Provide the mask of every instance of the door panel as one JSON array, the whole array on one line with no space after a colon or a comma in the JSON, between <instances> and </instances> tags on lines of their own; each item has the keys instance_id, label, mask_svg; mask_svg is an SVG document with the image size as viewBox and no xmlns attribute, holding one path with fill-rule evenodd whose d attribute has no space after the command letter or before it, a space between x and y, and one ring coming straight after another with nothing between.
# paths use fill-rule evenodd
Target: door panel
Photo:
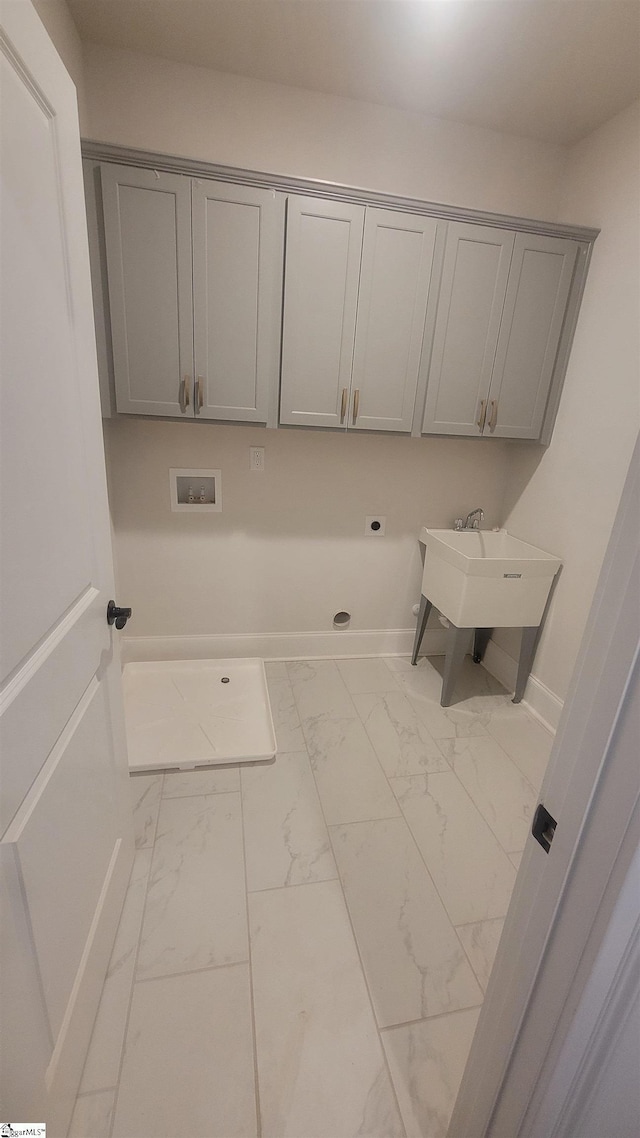
<instances>
[{"instance_id":1,"label":"door panel","mask_svg":"<svg viewBox=\"0 0 640 1138\"><path fill-rule=\"evenodd\" d=\"M481 226L449 222L432 355L428 382L423 433L480 435L478 421L481 403L488 395L515 236L514 232Z\"/></svg>"},{"instance_id":2,"label":"door panel","mask_svg":"<svg viewBox=\"0 0 640 1138\"><path fill-rule=\"evenodd\" d=\"M51 1138L64 1138L69 1121L132 862L133 848L118 649L106 621L106 604L114 592L75 89L31 4L3 4L0 29L2 253L2 410L0 448L3 456L0 528L3 560L0 603L3 615L0 717L3 805L0 868L6 910L1 925L0 1021L7 1046L0 1047L0 1099L7 1116L46 1120Z\"/></svg>"},{"instance_id":3,"label":"door panel","mask_svg":"<svg viewBox=\"0 0 640 1138\"><path fill-rule=\"evenodd\" d=\"M284 197L268 190L195 180L192 187L195 363L196 376L202 378L203 405L196 404L196 415L208 418L266 422L269 392L277 383L278 374L284 228Z\"/></svg>"},{"instance_id":4,"label":"door panel","mask_svg":"<svg viewBox=\"0 0 640 1138\"><path fill-rule=\"evenodd\" d=\"M366 214L357 316L349 429L411 431L437 226L436 219L380 209L367 208ZM358 411L355 421L353 413L356 390Z\"/></svg>"},{"instance_id":5,"label":"door panel","mask_svg":"<svg viewBox=\"0 0 640 1138\"><path fill-rule=\"evenodd\" d=\"M341 413L342 393L350 390L364 213L364 207L290 195L287 206L287 229L280 418L281 423L315 426L345 426Z\"/></svg>"},{"instance_id":6,"label":"door panel","mask_svg":"<svg viewBox=\"0 0 640 1138\"><path fill-rule=\"evenodd\" d=\"M25 900L28 909L52 1038L58 1038L99 896L119 835L116 780L108 752L111 744L108 703L104 686L94 678L49 756L39 776L5 836L5 844L14 844L17 851ZM60 888L66 893L61 904Z\"/></svg>"},{"instance_id":7,"label":"door panel","mask_svg":"<svg viewBox=\"0 0 640 1138\"><path fill-rule=\"evenodd\" d=\"M60 225L60 187L57 163L55 118L29 88L19 70L3 56L2 113L5 140L2 209L2 285L1 302L3 327L18 333L3 338L1 412L4 425L0 461L2 492L0 540L3 553L3 584L7 599L0 612L0 681L4 683L24 659L32 645L46 635L59 617L81 594L91 574L91 551L83 539L60 543L58 533L80 534L89 507L82 444L81 410L74 389L65 379L75 370L73 347L68 334L73 317L65 241ZM59 462L60 438L65 438L65 462ZM47 567L47 589L41 588L43 560ZM25 324L25 309L35 314Z\"/></svg>"},{"instance_id":8,"label":"door panel","mask_svg":"<svg viewBox=\"0 0 640 1138\"><path fill-rule=\"evenodd\" d=\"M577 255L578 243L565 239L526 234L517 234L489 398L496 402L495 429L492 433L501 437L539 438ZM488 415L485 433L490 432Z\"/></svg>"},{"instance_id":9,"label":"door panel","mask_svg":"<svg viewBox=\"0 0 640 1138\"><path fill-rule=\"evenodd\" d=\"M106 164L101 170L117 411L131 413L192 416L193 336L190 180L184 176ZM182 392L185 376L189 387L189 406Z\"/></svg>"}]
</instances>

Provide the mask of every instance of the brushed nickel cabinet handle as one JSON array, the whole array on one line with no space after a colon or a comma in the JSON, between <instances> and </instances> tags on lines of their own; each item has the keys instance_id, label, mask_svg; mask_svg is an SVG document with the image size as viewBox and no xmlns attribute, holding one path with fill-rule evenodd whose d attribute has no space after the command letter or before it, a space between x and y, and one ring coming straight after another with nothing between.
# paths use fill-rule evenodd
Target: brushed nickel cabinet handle
<instances>
[{"instance_id":1,"label":"brushed nickel cabinet handle","mask_svg":"<svg viewBox=\"0 0 640 1138\"><path fill-rule=\"evenodd\" d=\"M491 400L491 413L488 426L492 433L495 429L497 422L498 400Z\"/></svg>"},{"instance_id":2,"label":"brushed nickel cabinet handle","mask_svg":"<svg viewBox=\"0 0 640 1138\"><path fill-rule=\"evenodd\" d=\"M179 384L179 389L178 398L180 409L182 414L185 414L190 402L190 376L185 375Z\"/></svg>"},{"instance_id":3,"label":"brushed nickel cabinet handle","mask_svg":"<svg viewBox=\"0 0 640 1138\"><path fill-rule=\"evenodd\" d=\"M480 404L480 408L479 415L477 421L477 425L481 433L483 432L485 422L487 405L487 401L483 399Z\"/></svg>"},{"instance_id":4,"label":"brushed nickel cabinet handle","mask_svg":"<svg viewBox=\"0 0 640 1138\"><path fill-rule=\"evenodd\" d=\"M343 388L342 391L341 401L340 422L341 424L344 423L347 405L347 395L348 393L347 388Z\"/></svg>"},{"instance_id":5,"label":"brushed nickel cabinet handle","mask_svg":"<svg viewBox=\"0 0 640 1138\"><path fill-rule=\"evenodd\" d=\"M355 424L358 416L359 408L359 400L360 394L359 389L354 390L353 407L353 424Z\"/></svg>"},{"instance_id":6,"label":"brushed nickel cabinet handle","mask_svg":"<svg viewBox=\"0 0 640 1138\"><path fill-rule=\"evenodd\" d=\"M196 391L197 395L197 408L198 412L202 409L204 400L203 395L203 380L200 375L197 379Z\"/></svg>"}]
</instances>

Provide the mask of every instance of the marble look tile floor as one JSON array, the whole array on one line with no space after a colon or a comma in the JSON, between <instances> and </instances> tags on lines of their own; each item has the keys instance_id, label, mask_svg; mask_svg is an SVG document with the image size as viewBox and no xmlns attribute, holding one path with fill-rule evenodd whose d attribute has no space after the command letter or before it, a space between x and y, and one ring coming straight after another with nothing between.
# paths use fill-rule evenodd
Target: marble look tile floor
<instances>
[{"instance_id":1,"label":"marble look tile floor","mask_svg":"<svg viewBox=\"0 0 640 1138\"><path fill-rule=\"evenodd\" d=\"M131 778L137 854L68 1138L174 1138L181 1132L216 1138L444 1138L482 1003L552 739L489 675L466 659L452 708L439 707L442 661L393 658L267 664L279 752L274 765L146 774Z\"/></svg>"}]
</instances>

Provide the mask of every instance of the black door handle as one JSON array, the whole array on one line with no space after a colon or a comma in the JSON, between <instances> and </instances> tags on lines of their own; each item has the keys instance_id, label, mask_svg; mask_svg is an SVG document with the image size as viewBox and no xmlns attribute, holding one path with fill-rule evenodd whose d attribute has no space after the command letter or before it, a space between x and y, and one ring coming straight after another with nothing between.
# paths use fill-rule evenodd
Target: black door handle
<instances>
[{"instance_id":1,"label":"black door handle","mask_svg":"<svg viewBox=\"0 0 640 1138\"><path fill-rule=\"evenodd\" d=\"M120 630L124 628L128 620L132 614L132 609L127 607L118 607L113 600L109 600L107 610L107 621L110 626L114 624L116 628Z\"/></svg>"}]
</instances>

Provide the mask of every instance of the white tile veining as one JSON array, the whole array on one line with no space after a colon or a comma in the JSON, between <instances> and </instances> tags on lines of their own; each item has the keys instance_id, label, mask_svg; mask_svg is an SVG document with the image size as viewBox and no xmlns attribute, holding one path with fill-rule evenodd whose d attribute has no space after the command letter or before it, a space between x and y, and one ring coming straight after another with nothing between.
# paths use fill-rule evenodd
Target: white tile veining
<instances>
[{"instance_id":1,"label":"white tile veining","mask_svg":"<svg viewBox=\"0 0 640 1138\"><path fill-rule=\"evenodd\" d=\"M310 758L326 820L328 825L396 816L400 814L397 803L363 726L359 719L333 719L326 717L318 717L305 723L305 732Z\"/></svg>"},{"instance_id":2,"label":"white tile veining","mask_svg":"<svg viewBox=\"0 0 640 1138\"><path fill-rule=\"evenodd\" d=\"M465 660L453 708L439 708L442 660L422 660L415 669L406 658L269 663L266 670L280 752L273 764L145 774L130 779L138 850L72 1121L70 1138L173 1138L184 1131L208 1138L444 1138L497 946L542 773L552 738L482 669ZM152 690L141 685L141 708L133 708L134 723L163 710Z\"/></svg>"},{"instance_id":3,"label":"white tile veining","mask_svg":"<svg viewBox=\"0 0 640 1138\"><path fill-rule=\"evenodd\" d=\"M248 891L270 889L337 878L337 872L307 753L303 752L281 754L273 766L246 768L242 773L242 798Z\"/></svg>"},{"instance_id":4,"label":"white tile veining","mask_svg":"<svg viewBox=\"0 0 640 1138\"><path fill-rule=\"evenodd\" d=\"M130 786L133 812L135 844L138 849L152 846L154 841L164 777L162 773L136 775L130 778Z\"/></svg>"},{"instance_id":5,"label":"white tile veining","mask_svg":"<svg viewBox=\"0 0 640 1138\"><path fill-rule=\"evenodd\" d=\"M248 950L244 890L244 866L240 801L239 793L162 799L138 957L138 972L142 979L248 960Z\"/></svg>"},{"instance_id":6,"label":"white tile veining","mask_svg":"<svg viewBox=\"0 0 640 1138\"><path fill-rule=\"evenodd\" d=\"M135 986L112 1138L174 1138L183 1132L205 1137L215 1133L226 1138L256 1138L256 1124L249 969L247 964L152 980Z\"/></svg>"},{"instance_id":7,"label":"white tile veining","mask_svg":"<svg viewBox=\"0 0 640 1138\"><path fill-rule=\"evenodd\" d=\"M81 1093L99 1090L116 1085L119 1073L126 1021L134 976L135 965L152 855L152 849L146 848L137 852L98 1010L80 1086Z\"/></svg>"},{"instance_id":8,"label":"white tile veining","mask_svg":"<svg viewBox=\"0 0 640 1138\"><path fill-rule=\"evenodd\" d=\"M492 737L488 736L440 741L443 751L456 774L506 852L517 852L523 849L530 828L536 804L536 795L533 788L512 761Z\"/></svg>"},{"instance_id":9,"label":"white tile veining","mask_svg":"<svg viewBox=\"0 0 640 1138\"><path fill-rule=\"evenodd\" d=\"M552 735L538 722L527 715L523 717L520 709L512 705L508 705L491 716L488 726L490 733L511 758L536 791L539 791L548 762L553 741Z\"/></svg>"},{"instance_id":10,"label":"white tile veining","mask_svg":"<svg viewBox=\"0 0 640 1138\"><path fill-rule=\"evenodd\" d=\"M109 1090L83 1095L77 1099L70 1127L67 1138L110 1138L116 1089Z\"/></svg>"},{"instance_id":11,"label":"white tile veining","mask_svg":"<svg viewBox=\"0 0 640 1138\"><path fill-rule=\"evenodd\" d=\"M406 1022L481 1003L482 995L445 911L404 820L396 818L331 828L335 852L378 1023L382 1027Z\"/></svg>"},{"instance_id":12,"label":"white tile veining","mask_svg":"<svg viewBox=\"0 0 640 1138\"><path fill-rule=\"evenodd\" d=\"M339 883L323 882L303 888L251 894L249 900L258 1069L263 1138L315 1138L369 1136L379 1138L401 1138L402 1129Z\"/></svg>"},{"instance_id":13,"label":"white tile veining","mask_svg":"<svg viewBox=\"0 0 640 1138\"><path fill-rule=\"evenodd\" d=\"M282 665L285 675L273 671L274 666L270 665L267 670L267 681L272 713L276 735L278 753L304 750L304 739L292 688L286 670L286 666Z\"/></svg>"},{"instance_id":14,"label":"white tile veining","mask_svg":"<svg viewBox=\"0 0 640 1138\"><path fill-rule=\"evenodd\" d=\"M477 1022L479 1011L471 1009L384 1031L382 1035L408 1138L445 1138L450 1118Z\"/></svg>"},{"instance_id":15,"label":"white tile veining","mask_svg":"<svg viewBox=\"0 0 640 1138\"><path fill-rule=\"evenodd\" d=\"M452 922L456 925L505 915L508 908L516 870L454 773L450 771L430 775L391 780L403 812Z\"/></svg>"},{"instance_id":16,"label":"white tile veining","mask_svg":"<svg viewBox=\"0 0 640 1138\"><path fill-rule=\"evenodd\" d=\"M387 777L396 777L448 770L450 766L444 757L442 748L437 744L404 695L401 691L390 691L383 694L357 694L353 696L354 703Z\"/></svg>"},{"instance_id":17,"label":"white tile veining","mask_svg":"<svg viewBox=\"0 0 640 1138\"><path fill-rule=\"evenodd\" d=\"M504 919L495 919L482 922L459 926L457 932L483 991L486 989L504 925Z\"/></svg>"},{"instance_id":18,"label":"white tile veining","mask_svg":"<svg viewBox=\"0 0 640 1138\"><path fill-rule=\"evenodd\" d=\"M338 668L348 690L352 694L388 692L397 688L397 680L387 665L384 659L352 659L338 662Z\"/></svg>"}]
</instances>

